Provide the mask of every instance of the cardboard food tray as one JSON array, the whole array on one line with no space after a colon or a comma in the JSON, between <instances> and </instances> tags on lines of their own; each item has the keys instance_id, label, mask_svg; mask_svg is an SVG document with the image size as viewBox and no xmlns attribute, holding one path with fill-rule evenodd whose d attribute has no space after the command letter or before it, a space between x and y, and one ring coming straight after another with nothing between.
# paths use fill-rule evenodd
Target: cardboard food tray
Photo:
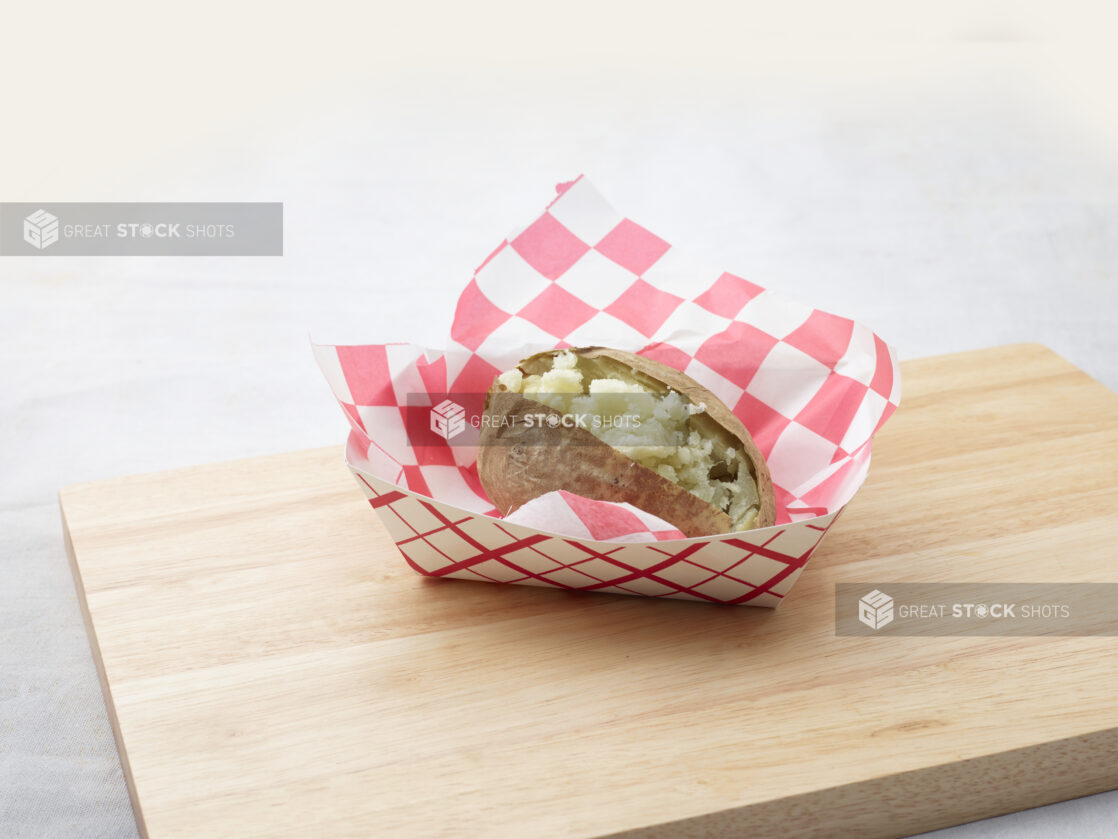
<instances>
[{"instance_id":1,"label":"cardboard food tray","mask_svg":"<svg viewBox=\"0 0 1118 839\"><path fill-rule=\"evenodd\" d=\"M315 357L351 427L345 459L406 561L419 574L484 581L774 608L781 602L862 482L870 465L872 440L899 404L902 388L895 350L863 324L801 303L732 273L705 264L614 209L583 176L557 186L557 196L526 226L507 235L460 293L446 345L432 349L401 343L353 345L314 344ZM485 489L477 457L481 437L486 395L496 376L536 352L588 344L628 350L673 369L701 385L739 419L771 472L776 521L755 530L687 539L669 522L597 496L562 498L559 491L539 494L527 504L497 510Z\"/></svg>"},{"instance_id":2,"label":"cardboard food tray","mask_svg":"<svg viewBox=\"0 0 1118 839\"><path fill-rule=\"evenodd\" d=\"M1041 346L1019 345L904 363L907 401L877 437L870 476L780 609L756 609L421 578L401 563L396 547L357 491L336 447L67 487L60 495L72 565L141 832L150 837L597 836L900 836L1109 789L1118 784L1118 719L1114 637L836 638L833 608L837 581L1109 581L1118 579L1113 550L1118 534L1118 396Z\"/></svg>"}]
</instances>

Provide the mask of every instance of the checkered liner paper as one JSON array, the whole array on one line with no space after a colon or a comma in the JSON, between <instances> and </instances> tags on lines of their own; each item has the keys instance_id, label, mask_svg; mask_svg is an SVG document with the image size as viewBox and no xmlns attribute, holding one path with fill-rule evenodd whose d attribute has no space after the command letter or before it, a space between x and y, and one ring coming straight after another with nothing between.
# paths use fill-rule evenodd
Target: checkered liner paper
<instances>
[{"instance_id":1,"label":"checkered liner paper","mask_svg":"<svg viewBox=\"0 0 1118 839\"><path fill-rule=\"evenodd\" d=\"M313 345L316 357L352 428L346 451L348 465L410 566L422 575L769 607L781 601L832 524L864 480L870 462L871 438L900 403L900 375L894 350L863 325L792 301L734 274L706 268L636 222L619 215L584 177L557 186L558 196L527 226L504 239L479 268L459 298L447 349L431 350L406 344ZM502 519L477 480L476 448L425 438L422 445L409 445L405 413L417 400L436 406L449 393L476 393L480 401L496 375L532 353L557 347L599 345L634 351L681 370L714 392L742 420L766 458L775 486L778 519L773 527L726 535L686 539L667 523L629 505L595 501L564 492L550 493Z\"/></svg>"}]
</instances>

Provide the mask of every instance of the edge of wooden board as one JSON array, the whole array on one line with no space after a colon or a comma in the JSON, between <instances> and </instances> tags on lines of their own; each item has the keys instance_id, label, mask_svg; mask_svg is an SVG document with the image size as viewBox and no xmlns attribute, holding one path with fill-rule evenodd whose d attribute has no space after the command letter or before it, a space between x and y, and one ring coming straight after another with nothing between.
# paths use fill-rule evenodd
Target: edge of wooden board
<instances>
[{"instance_id":1,"label":"edge of wooden board","mask_svg":"<svg viewBox=\"0 0 1118 839\"><path fill-rule=\"evenodd\" d=\"M149 839L148 832L117 713L99 643L88 604L79 566L73 544L64 506L60 495L60 509L65 548L98 677L130 800L137 829L141 839Z\"/></svg>"},{"instance_id":2,"label":"edge of wooden board","mask_svg":"<svg viewBox=\"0 0 1118 839\"><path fill-rule=\"evenodd\" d=\"M1118 785L1118 727L1067 738L809 792L671 822L661 823L610 834L611 839L707 839L748 833L805 839L830 839L835 836L857 836L866 839L897 839L1109 791ZM951 795L951 790L971 790L966 799ZM929 789L942 792L939 796L928 795Z\"/></svg>"}]
</instances>

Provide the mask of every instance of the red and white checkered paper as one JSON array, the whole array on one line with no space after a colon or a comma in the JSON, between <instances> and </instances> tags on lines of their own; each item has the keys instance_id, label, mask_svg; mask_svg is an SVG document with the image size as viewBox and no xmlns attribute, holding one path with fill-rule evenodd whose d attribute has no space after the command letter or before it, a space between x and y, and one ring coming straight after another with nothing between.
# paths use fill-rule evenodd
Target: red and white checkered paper
<instances>
[{"instance_id":1,"label":"red and white checkered paper","mask_svg":"<svg viewBox=\"0 0 1118 839\"><path fill-rule=\"evenodd\" d=\"M539 217L501 243L476 272L459 299L447 349L435 351L400 343L353 346L314 345L315 355L352 427L346 460L410 566L425 575L761 606L777 606L868 471L872 437L900 403L900 377L895 352L871 330L850 320L799 304L731 273L711 269L685 256L652 232L616 212L584 177L558 186L558 195ZM770 466L778 502L775 526L729 535L685 539L668 524L632 507L553 492L502 520L479 484L474 447L445 444L408 445L404 413L409 394L486 393L496 375L532 353L557 347L599 345L638 352L681 370L717 394L745 424Z\"/></svg>"},{"instance_id":2,"label":"red and white checkered paper","mask_svg":"<svg viewBox=\"0 0 1118 839\"><path fill-rule=\"evenodd\" d=\"M505 522L590 540L629 543L683 539L685 535L669 523L645 511L626 503L603 503L563 490L558 490L536 497L502 518Z\"/></svg>"}]
</instances>

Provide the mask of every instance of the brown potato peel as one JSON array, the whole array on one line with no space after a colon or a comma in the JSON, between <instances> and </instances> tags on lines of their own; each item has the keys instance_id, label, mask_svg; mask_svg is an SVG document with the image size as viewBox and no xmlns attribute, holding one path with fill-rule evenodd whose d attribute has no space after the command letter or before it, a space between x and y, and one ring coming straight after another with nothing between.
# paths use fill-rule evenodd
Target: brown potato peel
<instances>
[{"instance_id":1,"label":"brown potato peel","mask_svg":"<svg viewBox=\"0 0 1118 839\"><path fill-rule=\"evenodd\" d=\"M483 424L479 440L478 465L480 481L496 507L505 515L530 500L553 490L564 490L597 500L627 502L668 522L690 537L730 533L734 528L729 514L610 446L586 429L513 422ZM769 527L775 522L775 498L767 464L742 422L712 392L678 370L636 354L600 347L572 348L581 372L594 378L606 378L620 372L652 392L664 394L673 389L696 405L703 404L706 410L690 417L690 428L744 454L757 489L758 509L752 528ZM515 418L530 414L560 414L557 410L520 393L509 391L495 381L487 395L485 412L488 417ZM530 356L517 366L525 376L546 372L560 349Z\"/></svg>"}]
</instances>

